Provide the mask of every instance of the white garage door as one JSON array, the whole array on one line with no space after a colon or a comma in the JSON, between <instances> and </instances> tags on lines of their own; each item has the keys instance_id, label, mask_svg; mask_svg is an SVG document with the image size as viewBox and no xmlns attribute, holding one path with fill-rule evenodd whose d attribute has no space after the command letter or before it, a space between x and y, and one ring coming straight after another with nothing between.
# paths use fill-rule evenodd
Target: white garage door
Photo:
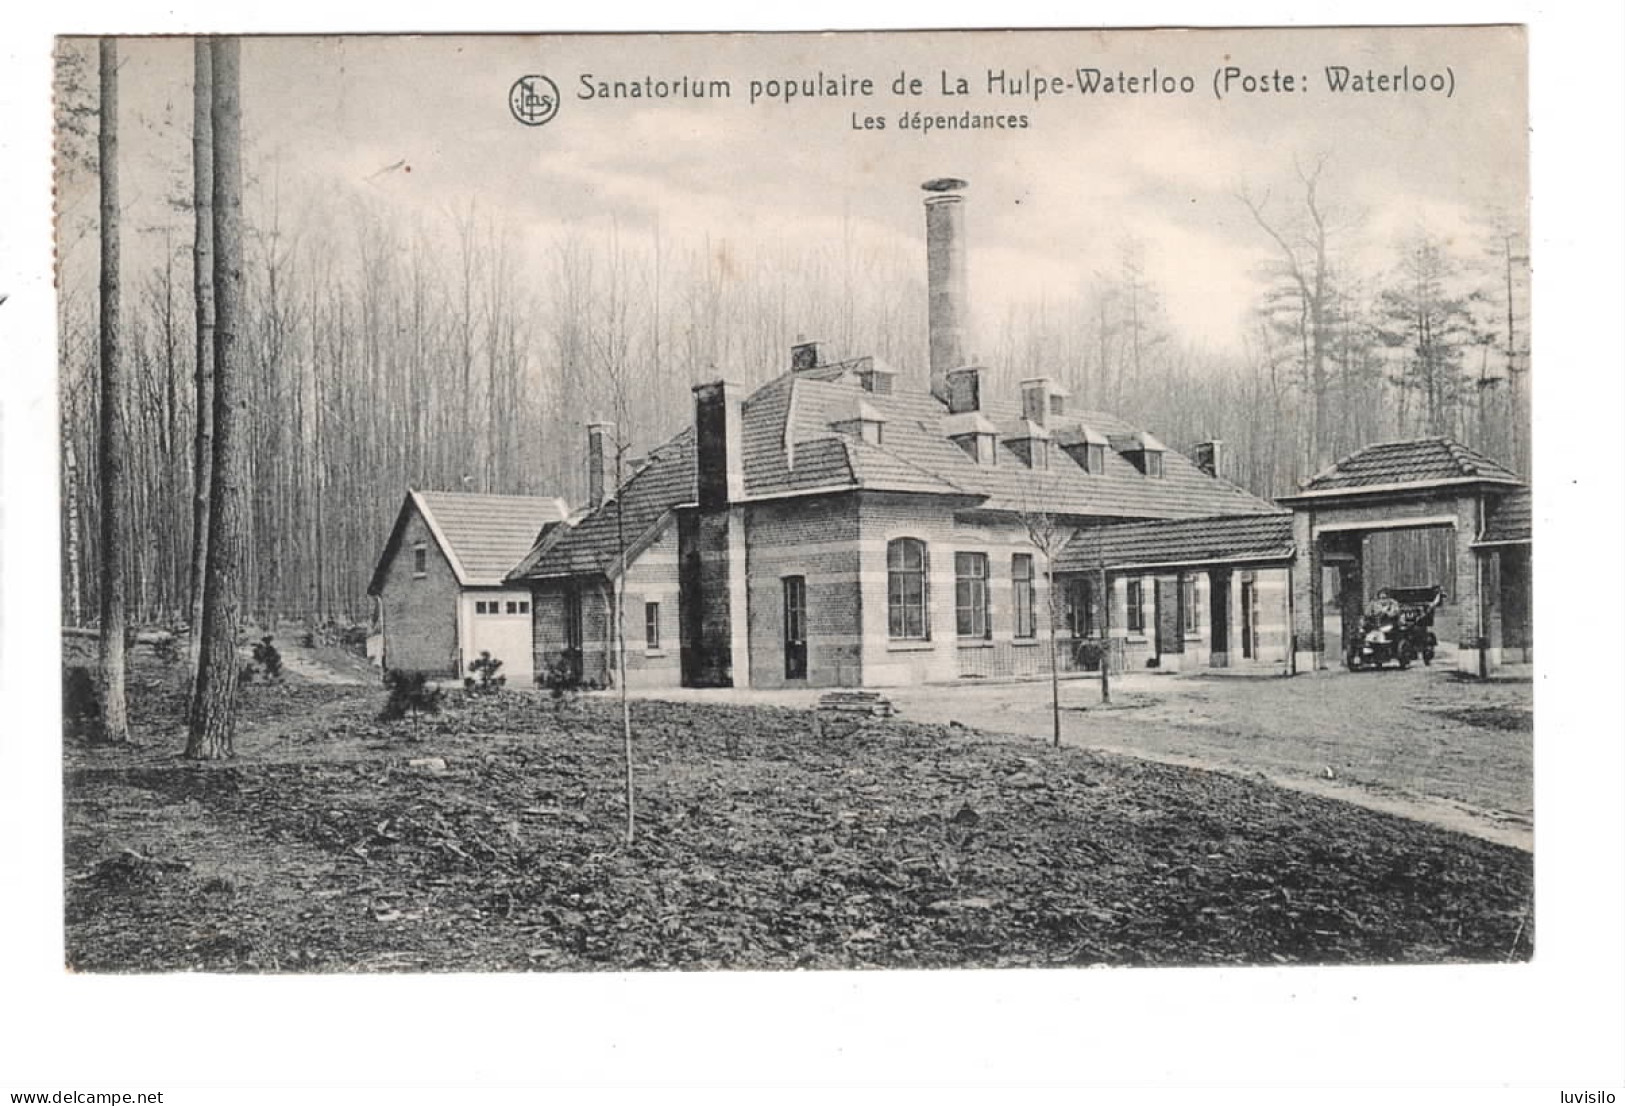
<instances>
[{"instance_id":1,"label":"white garage door","mask_svg":"<svg viewBox=\"0 0 1625 1106\"><path fill-rule=\"evenodd\" d=\"M466 596L470 633L464 666L485 651L504 662L500 671L509 686L529 687L533 681L532 623L529 592L489 592Z\"/></svg>"}]
</instances>

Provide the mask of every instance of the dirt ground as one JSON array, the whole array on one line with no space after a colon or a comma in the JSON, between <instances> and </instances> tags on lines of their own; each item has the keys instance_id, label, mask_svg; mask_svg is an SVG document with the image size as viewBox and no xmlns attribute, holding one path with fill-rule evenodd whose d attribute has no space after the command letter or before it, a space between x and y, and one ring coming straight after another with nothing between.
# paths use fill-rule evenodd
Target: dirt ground
<instances>
[{"instance_id":1,"label":"dirt ground","mask_svg":"<svg viewBox=\"0 0 1625 1106\"><path fill-rule=\"evenodd\" d=\"M1103 708L1095 680L1068 680L1061 684L1063 742L1069 745L1266 778L1273 783L1407 816L1525 849L1533 848L1533 685L1528 679L1478 681L1442 669L1417 668L1408 671L1328 672L1292 678L1196 674L1161 676L1136 674L1113 681L1113 707ZM1045 737L1053 733L1049 685L1024 683L889 691L910 720Z\"/></svg>"},{"instance_id":2,"label":"dirt ground","mask_svg":"<svg viewBox=\"0 0 1625 1106\"><path fill-rule=\"evenodd\" d=\"M601 695L557 708L538 694L450 695L445 711L418 724L377 722L378 688L299 675L245 690L236 760L199 766L179 759L181 699L173 675L142 661L132 681L137 748L106 749L69 736L64 761L66 959L76 971L378 971L900 967L1520 961L1532 954L1532 857L1526 852L1248 778L960 727L900 721L817 739L804 710L707 702L635 702L638 838L625 845L618 705ZM1114 719L1166 708L1172 699L1110 712Z\"/></svg>"}]
</instances>

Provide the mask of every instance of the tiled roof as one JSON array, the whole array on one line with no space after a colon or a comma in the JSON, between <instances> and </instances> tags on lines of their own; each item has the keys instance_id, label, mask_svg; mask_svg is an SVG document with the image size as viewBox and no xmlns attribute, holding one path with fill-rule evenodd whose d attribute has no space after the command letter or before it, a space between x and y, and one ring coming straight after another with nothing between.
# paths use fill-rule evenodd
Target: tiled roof
<instances>
[{"instance_id":1,"label":"tiled roof","mask_svg":"<svg viewBox=\"0 0 1625 1106\"><path fill-rule=\"evenodd\" d=\"M462 586L493 586L501 584L509 569L535 544L545 529L567 518L568 508L562 500L552 497L495 495L409 490L374 575L370 591L382 588L383 575L396 548L408 514L413 508L422 514Z\"/></svg>"},{"instance_id":2,"label":"tiled roof","mask_svg":"<svg viewBox=\"0 0 1625 1106\"><path fill-rule=\"evenodd\" d=\"M985 509L1018 512L1041 509L1059 515L1121 519L1275 514L1278 508L1228 482L1208 476L1177 451L1165 454L1163 477L1147 477L1115 451L1107 450L1105 472L1088 474L1062 448L1052 447L1050 468L1033 470L1008 445L1000 444L996 465L980 465L946 435L955 422L943 403L921 389L872 394L859 389L850 361L781 375L746 396L741 405L741 445L745 496L752 499L857 489L947 496ZM627 542L637 544L675 507L695 502L693 430L691 426L651 455L648 465L625 485ZM607 572L617 556L614 507L605 505L574 527L553 532L510 573L510 579ZM1083 412L1050 421L1051 432L1071 429L1071 440L1081 440L1085 427L1092 441L1144 432L1105 413ZM1018 399L985 403L982 415L1007 438L1026 427ZM851 422L861 403L884 424L879 445L833 429L833 424Z\"/></svg>"},{"instance_id":3,"label":"tiled roof","mask_svg":"<svg viewBox=\"0 0 1625 1106\"><path fill-rule=\"evenodd\" d=\"M1402 484L1429 484L1446 481L1481 480L1491 482L1521 483L1518 477L1495 461L1468 447L1447 438L1436 437L1375 444L1364 448L1340 460L1304 483L1299 494L1312 494L1344 491L1354 493L1366 488Z\"/></svg>"},{"instance_id":4,"label":"tiled roof","mask_svg":"<svg viewBox=\"0 0 1625 1106\"><path fill-rule=\"evenodd\" d=\"M1497 499L1492 503L1481 544L1527 542L1532 541L1532 494L1528 487L1516 489Z\"/></svg>"},{"instance_id":5,"label":"tiled roof","mask_svg":"<svg viewBox=\"0 0 1625 1106\"><path fill-rule=\"evenodd\" d=\"M1097 572L1103 559L1108 568L1124 566L1178 565L1214 561L1248 559L1285 559L1293 554L1292 515L1289 511L1270 514L1146 522L1121 523L1079 530L1057 558L1056 572Z\"/></svg>"},{"instance_id":6,"label":"tiled roof","mask_svg":"<svg viewBox=\"0 0 1625 1106\"><path fill-rule=\"evenodd\" d=\"M561 500L554 498L418 491L416 497L434 529L451 548L447 551L461 567L463 584L499 584L516 562L533 546L544 527L567 517L567 508Z\"/></svg>"},{"instance_id":7,"label":"tiled roof","mask_svg":"<svg viewBox=\"0 0 1625 1106\"><path fill-rule=\"evenodd\" d=\"M671 508L695 501L693 429L689 427L649 455L644 465L622 485L620 498L625 511L623 525L617 526L616 500L609 500L573 527L555 529L521 559L508 574L509 580L580 574L606 574L615 566L622 531L630 550L649 540Z\"/></svg>"},{"instance_id":8,"label":"tiled roof","mask_svg":"<svg viewBox=\"0 0 1625 1106\"><path fill-rule=\"evenodd\" d=\"M849 435L846 473L836 458L814 473L804 471L803 453L811 443L834 436L829 424L850 417L854 382L812 379L804 372L780 377L761 388L743 404L747 495L759 498L830 486L965 495L977 498L986 509L1016 511L1042 508L1057 514L1121 518L1199 517L1273 512L1278 508L1226 481L1210 477L1177 451L1165 453L1163 477L1147 477L1115 451L1107 451L1105 472L1087 474L1065 450L1052 448L1049 469L1030 469L1017 452L1001 443L1026 430L1019 399L985 401L981 413L1003 435L995 465L980 465L947 436L964 421L927 392L900 389L890 394L860 394L886 420L881 445L868 445ZM1074 441L1085 427L1095 438L1147 434L1113 416L1099 412L1080 412L1049 420L1052 433L1069 430ZM785 441L795 443L795 466L785 465Z\"/></svg>"}]
</instances>

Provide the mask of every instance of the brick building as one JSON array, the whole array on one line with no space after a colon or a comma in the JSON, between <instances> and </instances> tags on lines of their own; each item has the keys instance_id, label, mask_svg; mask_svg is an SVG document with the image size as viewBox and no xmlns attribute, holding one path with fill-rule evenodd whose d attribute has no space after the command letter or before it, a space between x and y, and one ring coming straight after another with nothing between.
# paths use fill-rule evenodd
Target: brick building
<instances>
[{"instance_id":1,"label":"brick building","mask_svg":"<svg viewBox=\"0 0 1625 1106\"><path fill-rule=\"evenodd\" d=\"M1221 442L1202 443L1189 458L1108 413L1072 409L1066 391L1050 378L1025 379L1013 394L996 394L988 370L971 362L963 349L967 303L962 180L925 185L930 339L929 377L911 381L873 357L829 361L816 342L792 346L787 371L748 393L723 380L693 388L693 423L639 463L617 489L608 476L611 428L589 427L590 505L580 524L548 531L506 577L532 597L535 670L565 664L591 684L616 679L613 594L624 578L627 682L632 686L870 686L1046 674L1052 664L1164 669L1252 666L1295 673L1340 661L1343 624L1379 586L1438 582L1452 600L1439 625L1458 665L1484 673L1504 660L1528 660L1528 489L1495 462L1443 438L1370 446L1308 480L1298 494L1271 504L1224 480ZM1053 610L1059 639L1053 662L1048 633Z\"/></svg>"},{"instance_id":2,"label":"brick building","mask_svg":"<svg viewBox=\"0 0 1625 1106\"><path fill-rule=\"evenodd\" d=\"M546 531L566 519L565 503L555 498L483 495L413 490L406 494L367 590L375 598L380 663L385 667L459 679L468 672L468 664L484 650L503 661L503 674L516 683L528 684L532 678L530 590L505 584L506 574Z\"/></svg>"},{"instance_id":3,"label":"brick building","mask_svg":"<svg viewBox=\"0 0 1625 1106\"><path fill-rule=\"evenodd\" d=\"M874 357L829 361L813 342L792 347L787 371L747 394L723 380L694 387L694 423L650 455L613 495L606 495L607 428L590 427L588 446L593 501L582 524L545 537L507 577L532 591L537 669L567 660L590 682L611 682L614 673L613 588L625 571L628 681L634 685L846 686L1037 674L1048 670L1051 567L1042 545L1058 550L1077 530L1135 521L1291 517L1222 478L1216 442L1195 462L1107 412L1071 410L1065 390L1048 377L1025 380L1014 395L995 395L987 369L969 363L962 347L966 312L962 181L928 183L926 213L930 306L930 378L910 381ZM1197 642L1207 633L1170 603L1205 593L1185 588L1179 598L1118 573L1097 601L1086 571L1053 578L1063 635L1062 664L1076 663L1079 643L1122 629L1118 657L1175 656L1173 633L1146 632L1174 620ZM1248 627L1249 659L1286 661L1286 566L1242 570L1258 616Z\"/></svg>"}]
</instances>

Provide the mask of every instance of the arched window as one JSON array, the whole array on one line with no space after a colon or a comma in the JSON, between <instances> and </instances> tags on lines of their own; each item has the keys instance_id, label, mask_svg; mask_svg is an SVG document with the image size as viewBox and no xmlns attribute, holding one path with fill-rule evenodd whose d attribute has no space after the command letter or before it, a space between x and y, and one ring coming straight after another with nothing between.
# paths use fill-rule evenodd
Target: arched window
<instances>
[{"instance_id":1,"label":"arched window","mask_svg":"<svg viewBox=\"0 0 1625 1106\"><path fill-rule=\"evenodd\" d=\"M887 549L889 636L894 639L926 639L929 635L929 623L927 615L927 591L928 561L925 542L912 538L898 538L889 542Z\"/></svg>"}]
</instances>

